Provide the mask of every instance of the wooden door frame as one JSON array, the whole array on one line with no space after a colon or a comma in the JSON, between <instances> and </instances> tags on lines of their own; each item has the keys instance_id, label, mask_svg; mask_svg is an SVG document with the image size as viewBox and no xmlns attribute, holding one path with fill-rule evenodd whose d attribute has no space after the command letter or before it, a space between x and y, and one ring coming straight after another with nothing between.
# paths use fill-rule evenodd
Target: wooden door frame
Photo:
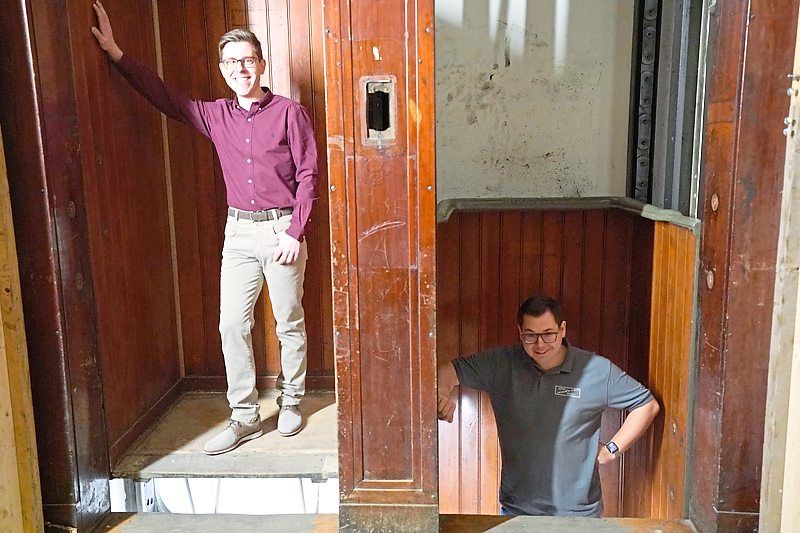
<instances>
[{"instance_id":1,"label":"wooden door frame","mask_svg":"<svg viewBox=\"0 0 800 533\"><path fill-rule=\"evenodd\" d=\"M800 182L797 178L800 171L800 95L800 76L786 81L792 87L788 117L790 121L785 131L787 136L780 232L776 273L765 425L765 439L763 456L759 529L763 531L800 531L800 480L796 474L800 469L800 337L796 336L800 329L800 226ZM793 73L800 73L800 39L796 39ZM798 36L800 36L800 17L798 23Z\"/></svg>"},{"instance_id":2,"label":"wooden door frame","mask_svg":"<svg viewBox=\"0 0 800 533\"><path fill-rule=\"evenodd\" d=\"M340 529L351 531L378 530L433 530L438 526L438 496L436 390L435 273L434 54L434 0L363 2L336 1L325 2L324 10L331 258L339 437ZM395 140L374 142L365 139L363 81L374 76L395 80L396 103L391 115L397 119ZM385 282L385 294L370 278ZM383 239L380 251L374 235ZM382 351L387 364L378 363ZM370 203L369 198L377 198L380 206ZM369 189L358 188L369 179Z\"/></svg>"}]
</instances>

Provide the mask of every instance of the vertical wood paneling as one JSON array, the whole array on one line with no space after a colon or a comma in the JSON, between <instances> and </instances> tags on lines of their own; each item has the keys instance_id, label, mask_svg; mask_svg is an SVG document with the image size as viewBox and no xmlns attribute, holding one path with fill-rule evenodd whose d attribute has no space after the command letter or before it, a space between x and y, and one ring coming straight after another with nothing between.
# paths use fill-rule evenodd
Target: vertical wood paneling
<instances>
[{"instance_id":1,"label":"vertical wood paneling","mask_svg":"<svg viewBox=\"0 0 800 533\"><path fill-rule=\"evenodd\" d=\"M110 66L98 50L86 51L91 61L75 72L78 83L94 85L93 97L87 94L78 98L81 114L81 137L86 170L84 187L87 205L88 235L91 245L97 313L97 327L102 369L105 420L112 460L116 459L118 441L128 445L134 436L127 433L180 379L173 276L165 159L167 155L162 144L160 116L113 72L107 72ZM126 51L155 71L157 67L154 16L147 2L126 7L114 6L111 12L116 37ZM137 135L139 131L153 132L147 135Z\"/></svg>"},{"instance_id":2,"label":"vertical wood paneling","mask_svg":"<svg viewBox=\"0 0 800 533\"><path fill-rule=\"evenodd\" d=\"M663 409L651 429L643 438L644 444L626 460L625 491L625 512L627 516L650 518L680 518L684 517L686 451L691 348L696 255L695 236L690 230L662 222L656 222L654 232L651 306L649 386Z\"/></svg>"},{"instance_id":3,"label":"vertical wood paneling","mask_svg":"<svg viewBox=\"0 0 800 533\"><path fill-rule=\"evenodd\" d=\"M461 353L460 320L441 321L441 317L462 317L460 294L461 244L461 215L455 212L446 224L440 226L437 231L437 352L442 360L449 360ZM458 514L460 509L461 465L461 456L460 433L462 410L457 408L452 425L442 421L438 421L439 473L439 511L443 514Z\"/></svg>"},{"instance_id":4,"label":"vertical wood paneling","mask_svg":"<svg viewBox=\"0 0 800 533\"><path fill-rule=\"evenodd\" d=\"M637 298L637 311L649 317L649 300L643 301L631 291L649 291L651 222L625 213L598 211L529 211L496 213L457 213L438 228L438 272L437 353L441 362L499 344L513 344L517 341L516 312L522 300L538 292L549 292L563 301L569 337L578 346L600 352L624 368L629 364L637 368L640 380L647 381L647 347L650 323L631 315L629 304ZM458 408L452 424L439 422L440 486L440 508L442 512L497 514L500 460L494 420L487 395L465 388L459 392ZM616 462L600 470L608 514L621 514L621 464ZM613 434L621 422L619 412L610 412L604 418L603 435ZM638 318L637 327L627 327ZM639 444L630 453L639 451Z\"/></svg>"}]
</instances>

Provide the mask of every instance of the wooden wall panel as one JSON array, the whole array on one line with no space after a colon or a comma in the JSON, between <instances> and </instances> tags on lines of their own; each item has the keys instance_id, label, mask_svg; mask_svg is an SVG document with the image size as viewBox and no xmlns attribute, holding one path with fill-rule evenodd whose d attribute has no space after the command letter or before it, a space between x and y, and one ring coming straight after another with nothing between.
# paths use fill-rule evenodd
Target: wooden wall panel
<instances>
[{"instance_id":1,"label":"wooden wall panel","mask_svg":"<svg viewBox=\"0 0 800 533\"><path fill-rule=\"evenodd\" d=\"M655 222L652 289L649 384L662 408L652 430L643 437L643 445L626 454L624 514L631 517L680 519L684 517L687 454L689 402L689 384L691 380L692 333L696 262L696 240L691 230L661 222Z\"/></svg>"},{"instance_id":2,"label":"wooden wall panel","mask_svg":"<svg viewBox=\"0 0 800 533\"><path fill-rule=\"evenodd\" d=\"M548 211L457 213L439 227L437 257L437 351L440 362L503 343L517 343L516 312L522 300L538 292L546 292L563 302L570 340L577 346L603 354L641 381L647 383L649 324L641 321L639 314L649 315L650 260L652 247L652 223L628 212L592 211ZM440 506L441 513L498 514L500 456L494 421L487 395L465 388L460 391L454 423L439 422ZM622 515L622 465L618 462L601 469L606 515ZM602 435L607 438L620 427L621 415L612 410L604 418Z\"/></svg>"},{"instance_id":3,"label":"wooden wall panel","mask_svg":"<svg viewBox=\"0 0 800 533\"><path fill-rule=\"evenodd\" d=\"M81 85L93 89L78 92L82 153L84 165L84 184L97 310L97 324L103 381L105 419L112 459L133 440L138 431L129 432L137 423L180 379L176 310L166 173L166 153L162 144L160 114L133 91L113 69L96 43L89 41L74 51L77 64L75 78ZM157 71L157 49L153 14L149 3L138 3L107 6L111 13L116 37L125 51ZM82 10L80 20L88 27L92 14Z\"/></svg>"}]
</instances>

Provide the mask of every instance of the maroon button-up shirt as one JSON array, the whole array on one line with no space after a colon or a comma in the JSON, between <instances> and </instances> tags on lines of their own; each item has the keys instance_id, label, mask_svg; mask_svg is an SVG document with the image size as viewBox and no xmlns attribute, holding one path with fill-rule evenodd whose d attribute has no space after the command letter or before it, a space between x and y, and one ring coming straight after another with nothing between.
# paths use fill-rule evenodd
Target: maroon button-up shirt
<instances>
[{"instance_id":1,"label":"maroon button-up shirt","mask_svg":"<svg viewBox=\"0 0 800 533\"><path fill-rule=\"evenodd\" d=\"M275 95L267 88L265 96L248 110L241 108L236 100L222 99L211 102L194 100L166 86L156 74L135 62L127 53L115 65L132 86L168 117L190 125L212 140L218 155L227 189L227 201L230 206L249 211L288 207L294 208L290 225L286 233L299 241L303 240L314 202L317 198L317 153L312 122L305 108L293 100Z\"/></svg>"}]
</instances>

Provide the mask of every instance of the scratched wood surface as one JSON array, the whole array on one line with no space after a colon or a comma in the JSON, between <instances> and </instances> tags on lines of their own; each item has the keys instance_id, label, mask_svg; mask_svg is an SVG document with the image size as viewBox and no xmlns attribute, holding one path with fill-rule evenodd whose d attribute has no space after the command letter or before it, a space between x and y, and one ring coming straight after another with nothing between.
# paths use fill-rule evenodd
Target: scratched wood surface
<instances>
[{"instance_id":1,"label":"scratched wood surface","mask_svg":"<svg viewBox=\"0 0 800 533\"><path fill-rule=\"evenodd\" d=\"M433 114L433 1L407 2L382 0L373 2L329 2L325 4L328 141L330 179L331 232L335 349L338 378L341 522L349 528L355 523L389 526L399 504L415 504L407 518L421 527L433 519L437 494L435 436L435 264L435 216ZM360 77L376 75L391 76L396 80L395 138L380 144L370 143L364 135L365 112ZM376 508L356 507L359 503L384 504Z\"/></svg>"}]
</instances>

